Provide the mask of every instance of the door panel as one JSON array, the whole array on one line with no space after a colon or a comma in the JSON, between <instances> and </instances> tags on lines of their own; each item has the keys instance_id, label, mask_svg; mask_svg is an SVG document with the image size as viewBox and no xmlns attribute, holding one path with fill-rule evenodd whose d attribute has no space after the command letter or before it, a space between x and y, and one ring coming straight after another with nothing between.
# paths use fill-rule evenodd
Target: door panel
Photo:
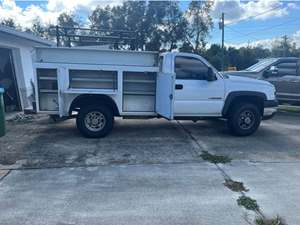
<instances>
[{"instance_id":1,"label":"door panel","mask_svg":"<svg viewBox=\"0 0 300 225\"><path fill-rule=\"evenodd\" d=\"M175 89L174 113L177 116L183 115L186 116L216 115L221 113L224 102L224 83L220 79L215 81L197 80L176 80L176 85L182 85L182 90Z\"/></svg>"},{"instance_id":2,"label":"door panel","mask_svg":"<svg viewBox=\"0 0 300 225\"><path fill-rule=\"evenodd\" d=\"M208 76L209 66L202 62L200 59L192 57L177 56L175 59L175 71L176 75L175 88L174 114L177 116L212 116L221 115L222 108L224 103L224 81L215 73L216 80L212 81L207 81Z\"/></svg>"},{"instance_id":3,"label":"door panel","mask_svg":"<svg viewBox=\"0 0 300 225\"><path fill-rule=\"evenodd\" d=\"M292 101L300 101L300 76L285 76L279 79L276 91L277 91L277 96L279 100Z\"/></svg>"},{"instance_id":4,"label":"door panel","mask_svg":"<svg viewBox=\"0 0 300 225\"><path fill-rule=\"evenodd\" d=\"M160 115L168 119L173 119L174 97L174 83L175 77L174 75L159 73L157 77L156 100L156 112Z\"/></svg>"},{"instance_id":5,"label":"door panel","mask_svg":"<svg viewBox=\"0 0 300 225\"><path fill-rule=\"evenodd\" d=\"M296 61L294 59L293 61L289 60L290 61L284 61L279 63L275 65L278 70L277 74L266 79L270 82L275 86L278 99L284 101L300 101L300 79L298 66Z\"/></svg>"}]
</instances>

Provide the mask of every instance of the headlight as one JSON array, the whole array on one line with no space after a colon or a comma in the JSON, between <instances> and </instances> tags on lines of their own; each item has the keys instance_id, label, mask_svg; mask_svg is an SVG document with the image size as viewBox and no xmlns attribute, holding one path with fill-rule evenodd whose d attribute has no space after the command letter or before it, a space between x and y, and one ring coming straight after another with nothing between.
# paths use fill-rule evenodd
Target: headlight
<instances>
[{"instance_id":1,"label":"headlight","mask_svg":"<svg viewBox=\"0 0 300 225\"><path fill-rule=\"evenodd\" d=\"M275 88L272 90L272 94L271 99L276 99L276 89Z\"/></svg>"}]
</instances>

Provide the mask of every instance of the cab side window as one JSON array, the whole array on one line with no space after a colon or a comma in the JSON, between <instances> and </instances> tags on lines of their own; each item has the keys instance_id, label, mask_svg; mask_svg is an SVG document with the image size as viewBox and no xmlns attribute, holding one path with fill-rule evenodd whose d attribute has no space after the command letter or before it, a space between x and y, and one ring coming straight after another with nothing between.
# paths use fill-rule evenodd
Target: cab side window
<instances>
[{"instance_id":1,"label":"cab side window","mask_svg":"<svg viewBox=\"0 0 300 225\"><path fill-rule=\"evenodd\" d=\"M281 62L276 65L276 67L278 70L278 76L283 76L287 75L292 76L296 76L297 74L297 61L288 61L284 62Z\"/></svg>"},{"instance_id":2,"label":"cab side window","mask_svg":"<svg viewBox=\"0 0 300 225\"><path fill-rule=\"evenodd\" d=\"M207 75L208 71L208 67L198 59L190 57L177 56L175 59L175 67L176 79L193 80L206 80Z\"/></svg>"}]
</instances>

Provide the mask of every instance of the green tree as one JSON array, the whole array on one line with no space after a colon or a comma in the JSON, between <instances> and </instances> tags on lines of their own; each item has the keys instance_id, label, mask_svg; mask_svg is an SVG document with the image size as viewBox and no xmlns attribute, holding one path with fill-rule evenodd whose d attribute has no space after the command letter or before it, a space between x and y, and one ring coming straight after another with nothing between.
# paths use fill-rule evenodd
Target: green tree
<instances>
[{"instance_id":1,"label":"green tree","mask_svg":"<svg viewBox=\"0 0 300 225\"><path fill-rule=\"evenodd\" d=\"M229 60L228 65L229 66L233 67L237 67L238 69L240 61L239 53L238 49L237 49L233 47L229 47L227 50L227 54L226 54Z\"/></svg>"},{"instance_id":2,"label":"green tree","mask_svg":"<svg viewBox=\"0 0 300 225\"><path fill-rule=\"evenodd\" d=\"M277 57L282 57L295 56L299 56L299 49L296 48L296 44L286 35L279 40L274 41L273 45L272 46L272 56Z\"/></svg>"},{"instance_id":3,"label":"green tree","mask_svg":"<svg viewBox=\"0 0 300 225\"><path fill-rule=\"evenodd\" d=\"M59 44L63 46L71 46L71 43L74 39L75 38L71 36L79 33L74 29L72 28L78 28L80 23L76 22L74 15L66 13L61 13L63 14L60 14L57 20L57 25L62 28L59 29L61 33L70 37L63 36L65 37L61 37L60 42Z\"/></svg>"},{"instance_id":4,"label":"green tree","mask_svg":"<svg viewBox=\"0 0 300 225\"><path fill-rule=\"evenodd\" d=\"M143 50L145 49L146 37L147 34L145 33L146 29L145 18L146 6L146 2L144 1L125 1L123 5L125 13L125 21L126 27L124 28L128 31L133 32L135 39L131 41L129 41L130 49L135 50Z\"/></svg>"},{"instance_id":5,"label":"green tree","mask_svg":"<svg viewBox=\"0 0 300 225\"><path fill-rule=\"evenodd\" d=\"M186 41L184 42L183 43L179 49L180 52L185 52L192 53L194 52L194 48L192 44L189 42Z\"/></svg>"},{"instance_id":6,"label":"green tree","mask_svg":"<svg viewBox=\"0 0 300 225\"><path fill-rule=\"evenodd\" d=\"M178 43L182 42L185 40L187 31L188 22L184 16L180 9L177 1L170 1L166 3L165 11L165 16L163 19L161 27L162 33L162 37L163 43L168 50L170 50L178 48Z\"/></svg>"},{"instance_id":7,"label":"green tree","mask_svg":"<svg viewBox=\"0 0 300 225\"><path fill-rule=\"evenodd\" d=\"M149 1L147 7L145 18L144 27L144 31L146 35L146 44L145 49L148 50L154 51L158 51L160 50L163 43L163 31L159 28L162 26L166 13L166 7L168 3L167 1Z\"/></svg>"},{"instance_id":8,"label":"green tree","mask_svg":"<svg viewBox=\"0 0 300 225\"><path fill-rule=\"evenodd\" d=\"M61 14L60 14L57 20L57 25L59 26L71 28L78 27L79 25L79 24L76 20L73 14L63 13Z\"/></svg>"},{"instance_id":9,"label":"green tree","mask_svg":"<svg viewBox=\"0 0 300 225\"><path fill-rule=\"evenodd\" d=\"M126 28L125 19L126 21L126 11L125 6L124 8L122 4L121 6L116 6L111 9L111 13L112 17L111 22L111 29L116 30L125 30Z\"/></svg>"},{"instance_id":10,"label":"green tree","mask_svg":"<svg viewBox=\"0 0 300 225\"><path fill-rule=\"evenodd\" d=\"M128 48L134 50L159 50L162 42L162 31L158 29L160 23L161 25L163 18L165 15L165 7L168 3L165 1L125 1L122 5L104 8L98 7L94 10L89 18L91 24L91 28L99 27L103 29L108 28L110 35L116 37L120 36L120 40L123 40L122 45L118 44L113 45L114 48Z\"/></svg>"},{"instance_id":11,"label":"green tree","mask_svg":"<svg viewBox=\"0 0 300 225\"><path fill-rule=\"evenodd\" d=\"M213 66L219 70L221 69L222 61L222 49L220 45L216 44L212 44L209 49L206 50L203 54L203 55ZM225 51L226 53L226 48Z\"/></svg>"},{"instance_id":12,"label":"green tree","mask_svg":"<svg viewBox=\"0 0 300 225\"><path fill-rule=\"evenodd\" d=\"M6 19L2 19L0 22L0 24L8 27L13 28L17 30L21 30L21 26L17 25L13 19L12 18L8 18Z\"/></svg>"},{"instance_id":13,"label":"green tree","mask_svg":"<svg viewBox=\"0 0 300 225\"><path fill-rule=\"evenodd\" d=\"M208 37L209 33L213 27L213 23L212 18L210 15L210 11L212 6L212 2L208 1L191 1L187 10L185 14L189 21L186 38L186 41L191 48L192 46L192 51L196 53L201 53L199 52L203 51L207 44L206 39Z\"/></svg>"},{"instance_id":14,"label":"green tree","mask_svg":"<svg viewBox=\"0 0 300 225\"><path fill-rule=\"evenodd\" d=\"M54 28L55 26L50 24L44 25L41 22L39 18L36 18L33 22L33 23L31 27L32 28L28 28L24 31L31 33L35 35L43 38L46 39L54 41L56 40L56 31Z\"/></svg>"},{"instance_id":15,"label":"green tree","mask_svg":"<svg viewBox=\"0 0 300 225\"><path fill-rule=\"evenodd\" d=\"M92 13L89 17L89 20L91 24L90 26L91 28L104 29L111 29L112 11L109 5L104 8L102 8L98 6Z\"/></svg>"},{"instance_id":16,"label":"green tree","mask_svg":"<svg viewBox=\"0 0 300 225\"><path fill-rule=\"evenodd\" d=\"M41 22L39 18L37 17L33 22L32 26L30 27L32 28L26 28L25 31L41 37L51 39L48 28L47 28L41 24Z\"/></svg>"}]
</instances>

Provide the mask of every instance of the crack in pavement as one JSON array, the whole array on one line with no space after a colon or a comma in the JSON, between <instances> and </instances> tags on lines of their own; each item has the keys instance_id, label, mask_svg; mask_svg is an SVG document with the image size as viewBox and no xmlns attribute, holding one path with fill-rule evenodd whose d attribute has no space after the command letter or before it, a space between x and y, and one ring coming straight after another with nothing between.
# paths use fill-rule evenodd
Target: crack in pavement
<instances>
[{"instance_id":1,"label":"crack in pavement","mask_svg":"<svg viewBox=\"0 0 300 225\"><path fill-rule=\"evenodd\" d=\"M203 142L198 140L193 136L192 132L188 130L188 129L184 127L184 125L177 120L176 121L179 125L188 135L192 140L200 149L202 151L206 151L210 152L210 150L208 146ZM214 164L217 168L222 174L223 177L226 178L231 179L231 178L219 165L215 164ZM200 157L200 154L199 155Z\"/></svg>"},{"instance_id":2,"label":"crack in pavement","mask_svg":"<svg viewBox=\"0 0 300 225\"><path fill-rule=\"evenodd\" d=\"M205 143L198 140L193 136L192 132L187 129L184 125L177 120L176 121L180 127L184 130L195 144L199 147L201 152L205 151L209 152L210 149L208 147ZM216 166L217 170L221 173L224 180L228 179L233 180L230 175L223 170L218 164L212 163L213 164ZM237 191L243 196L245 196L245 193L242 191ZM245 220L245 222L249 223L249 221L244 217L241 218ZM200 158L200 155L199 156Z\"/></svg>"},{"instance_id":3,"label":"crack in pavement","mask_svg":"<svg viewBox=\"0 0 300 225\"><path fill-rule=\"evenodd\" d=\"M202 152L205 151L210 152L210 150L206 144L201 141L200 141L194 136L193 135L191 131L186 128L183 124L178 121L177 122L181 128L185 131L190 138L198 147ZM281 162L279 161L262 161L256 160L258 161L248 160L243 160L254 164L281 164L279 163L285 164L283 163L290 164L299 164L300 162L298 161ZM260 218L262 220L275 219L273 218L267 218L262 211L258 208L257 210L247 209L245 205L242 206L245 207L247 212L252 211L256 216L256 218ZM216 167L218 171L223 175L224 180L229 179L232 181L234 181L231 177L220 165L221 164L213 163ZM246 213L242 218L245 222L251 225L253 225L253 223L257 224L258 223L252 222L254 223L250 222L248 218L248 213ZM239 198L244 197L250 199L243 190L238 190L240 191L235 191L241 195ZM278 224L282 224L282 221L280 220ZM256 199L251 199L254 200L256 203Z\"/></svg>"},{"instance_id":4,"label":"crack in pavement","mask_svg":"<svg viewBox=\"0 0 300 225\"><path fill-rule=\"evenodd\" d=\"M11 170L0 170L0 183L2 181L10 174Z\"/></svg>"},{"instance_id":5,"label":"crack in pavement","mask_svg":"<svg viewBox=\"0 0 300 225\"><path fill-rule=\"evenodd\" d=\"M176 121L177 123L180 127L193 141L196 145L197 146L199 147L201 151L209 151L209 147L203 142L196 139L189 130L185 127L184 126L184 125L177 120ZM200 156L199 152L197 152L198 156Z\"/></svg>"}]
</instances>

